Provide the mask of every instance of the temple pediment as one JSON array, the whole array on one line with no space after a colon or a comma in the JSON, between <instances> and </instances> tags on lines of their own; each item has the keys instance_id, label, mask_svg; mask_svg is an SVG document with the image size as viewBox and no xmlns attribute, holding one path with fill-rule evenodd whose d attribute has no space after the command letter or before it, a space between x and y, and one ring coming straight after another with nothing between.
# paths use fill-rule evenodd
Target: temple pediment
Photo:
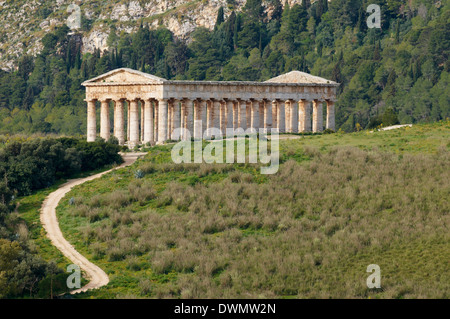
<instances>
[{"instance_id":1,"label":"temple pediment","mask_svg":"<svg viewBox=\"0 0 450 319\"><path fill-rule=\"evenodd\" d=\"M268 83L280 83L303 84L301 83L308 84L336 84L336 82L312 75L304 72L297 71L294 71L278 76L267 81L265 82Z\"/></svg>"},{"instance_id":2,"label":"temple pediment","mask_svg":"<svg viewBox=\"0 0 450 319\"><path fill-rule=\"evenodd\" d=\"M126 68L121 68L109 72L87 81L81 84L85 86L100 84L161 84L167 81L167 80L150 74Z\"/></svg>"}]
</instances>

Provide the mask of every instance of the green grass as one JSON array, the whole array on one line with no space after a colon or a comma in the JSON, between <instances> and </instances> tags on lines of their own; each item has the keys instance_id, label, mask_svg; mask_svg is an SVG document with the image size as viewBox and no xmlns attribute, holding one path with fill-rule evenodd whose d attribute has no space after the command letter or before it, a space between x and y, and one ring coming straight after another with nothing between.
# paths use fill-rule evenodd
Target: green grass
<instances>
[{"instance_id":1,"label":"green grass","mask_svg":"<svg viewBox=\"0 0 450 319\"><path fill-rule=\"evenodd\" d=\"M450 252L448 205L448 165L450 122L442 122L383 132L306 136L299 139L280 141L281 165L279 173L273 176L260 176L258 164L178 165L171 163L170 145L154 147L147 156L130 167L112 172L98 179L74 188L60 203L57 212L62 230L66 237L79 251L109 274L111 282L104 288L77 296L81 298L113 298L117 297L154 298L221 298L226 297L259 298L448 298L450 280L448 266ZM34 211L49 189L24 200L21 214L28 224L34 224L33 235L45 258L58 260L58 254L44 238L38 239L39 221ZM366 287L366 266L374 263L380 265L382 274L382 290L371 290ZM137 169L145 171L145 177L137 181L134 174ZM68 205L71 197L75 198L75 205Z\"/></svg>"},{"instance_id":2,"label":"green grass","mask_svg":"<svg viewBox=\"0 0 450 319\"><path fill-rule=\"evenodd\" d=\"M45 199L49 194L58 189L58 187L64 183L64 181L60 181L51 187L37 192L32 195L21 198L18 199L19 203L18 212L21 219L27 223L30 239L34 243L38 253L48 261L53 261L64 270L71 262L66 258L65 258L59 250L51 244L50 240L46 237L46 233L40 222L40 209Z\"/></svg>"},{"instance_id":3,"label":"green grass","mask_svg":"<svg viewBox=\"0 0 450 319\"><path fill-rule=\"evenodd\" d=\"M33 249L44 259L49 262L53 262L61 269L66 270L68 265L73 263L61 253L56 247L52 245L50 240L47 238L46 233L40 221L40 209L46 197L51 193L57 190L67 180L58 180L53 186L36 192L31 195L17 198L17 202L18 206L16 212L17 218L25 223L27 227L29 241ZM109 166L104 168L93 171L80 173L73 176L72 179L80 178L96 174L109 169L113 167ZM84 284L88 282L83 278L82 284Z\"/></svg>"},{"instance_id":4,"label":"green grass","mask_svg":"<svg viewBox=\"0 0 450 319\"><path fill-rule=\"evenodd\" d=\"M323 151L328 150L334 146L352 146L367 150L377 149L377 150L397 153L430 154L435 153L442 147L450 149L450 140L449 135L450 121L430 124L419 124L415 125L411 128L407 127L395 130L375 132L365 131L349 134L332 134L317 136L307 136L294 142L294 141L287 142L283 141L280 143L287 148L299 149L297 147L306 145L316 147Z\"/></svg>"}]
</instances>

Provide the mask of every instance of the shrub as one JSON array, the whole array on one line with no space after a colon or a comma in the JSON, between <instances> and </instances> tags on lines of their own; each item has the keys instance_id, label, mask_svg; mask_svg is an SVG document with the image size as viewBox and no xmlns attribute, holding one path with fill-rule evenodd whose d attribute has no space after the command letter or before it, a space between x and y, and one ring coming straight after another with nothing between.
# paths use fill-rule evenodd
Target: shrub
<instances>
[{"instance_id":1,"label":"shrub","mask_svg":"<svg viewBox=\"0 0 450 319\"><path fill-rule=\"evenodd\" d=\"M135 171L134 175L136 179L142 179L144 176L144 172L142 170L138 169L139 170Z\"/></svg>"}]
</instances>

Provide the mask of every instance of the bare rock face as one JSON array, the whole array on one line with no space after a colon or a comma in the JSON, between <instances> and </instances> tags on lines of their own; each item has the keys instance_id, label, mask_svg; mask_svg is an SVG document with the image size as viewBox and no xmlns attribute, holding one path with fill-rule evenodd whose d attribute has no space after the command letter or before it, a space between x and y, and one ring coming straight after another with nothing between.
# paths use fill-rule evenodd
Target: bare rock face
<instances>
[{"instance_id":1,"label":"bare rock face","mask_svg":"<svg viewBox=\"0 0 450 319\"><path fill-rule=\"evenodd\" d=\"M112 24L118 31L135 32L142 21L151 28L156 28L161 24L168 28L178 38L189 41L192 33L198 25L213 30L219 8L223 6L226 18L233 10L241 11L247 0L236 0L234 6L228 5L227 0L211 0L207 1L183 0L116 0L94 1L72 0L17 0L13 1L0 1L0 68L7 70L11 69L18 57L24 54L38 54L42 48L41 38L58 26L66 24L70 15L67 11L69 5L79 5L81 16L92 23L90 30L72 30L83 35L83 52L92 52L96 49L104 50L108 48L106 43ZM262 1L270 13L269 0ZM289 4L301 3L301 0L288 0Z\"/></svg>"},{"instance_id":2,"label":"bare rock face","mask_svg":"<svg viewBox=\"0 0 450 319\"><path fill-rule=\"evenodd\" d=\"M129 16L133 19L137 19L143 17L144 15L144 10L140 5L138 1L131 1L129 4L128 8L128 12Z\"/></svg>"},{"instance_id":3,"label":"bare rock face","mask_svg":"<svg viewBox=\"0 0 450 319\"><path fill-rule=\"evenodd\" d=\"M111 13L111 19L116 20L123 21L127 21L129 20L128 13L128 9L126 5L124 4L117 4L113 9Z\"/></svg>"},{"instance_id":4,"label":"bare rock face","mask_svg":"<svg viewBox=\"0 0 450 319\"><path fill-rule=\"evenodd\" d=\"M102 51L108 49L107 44L107 40L109 33L107 33L103 31L98 30L94 30L87 36L83 36L83 51L86 52L92 52L96 49L100 49L100 51Z\"/></svg>"}]
</instances>

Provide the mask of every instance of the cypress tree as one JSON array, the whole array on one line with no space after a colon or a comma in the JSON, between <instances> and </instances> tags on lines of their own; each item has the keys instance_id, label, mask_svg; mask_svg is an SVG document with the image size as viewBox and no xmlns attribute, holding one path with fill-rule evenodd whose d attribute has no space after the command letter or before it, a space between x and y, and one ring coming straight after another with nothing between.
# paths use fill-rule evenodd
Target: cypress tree
<instances>
[{"instance_id":1,"label":"cypress tree","mask_svg":"<svg viewBox=\"0 0 450 319\"><path fill-rule=\"evenodd\" d=\"M282 5L280 0L273 0L273 10L271 18L273 20L280 20L282 15L283 9Z\"/></svg>"},{"instance_id":2,"label":"cypress tree","mask_svg":"<svg viewBox=\"0 0 450 319\"><path fill-rule=\"evenodd\" d=\"M378 41L375 46L374 54L373 58L375 61L379 61L381 58L380 52L380 48L381 46L380 41Z\"/></svg>"},{"instance_id":3,"label":"cypress tree","mask_svg":"<svg viewBox=\"0 0 450 319\"><path fill-rule=\"evenodd\" d=\"M81 60L81 48L79 47L77 51L76 60L76 67L79 71L80 70L82 61Z\"/></svg>"},{"instance_id":4,"label":"cypress tree","mask_svg":"<svg viewBox=\"0 0 450 319\"><path fill-rule=\"evenodd\" d=\"M322 42L319 42L317 46L317 52L320 57L322 57L322 52L323 46Z\"/></svg>"},{"instance_id":5,"label":"cypress tree","mask_svg":"<svg viewBox=\"0 0 450 319\"><path fill-rule=\"evenodd\" d=\"M115 57L116 59L115 64L117 68L121 68L122 67L121 62L121 58L119 56L117 46L115 49Z\"/></svg>"},{"instance_id":6,"label":"cypress tree","mask_svg":"<svg viewBox=\"0 0 450 319\"><path fill-rule=\"evenodd\" d=\"M114 50L112 50L108 52L108 64L111 69L115 69L116 68L115 63L115 61Z\"/></svg>"},{"instance_id":7,"label":"cypress tree","mask_svg":"<svg viewBox=\"0 0 450 319\"><path fill-rule=\"evenodd\" d=\"M305 9L309 9L309 8L311 5L311 1L309 0L302 0L302 5Z\"/></svg>"},{"instance_id":8,"label":"cypress tree","mask_svg":"<svg viewBox=\"0 0 450 319\"><path fill-rule=\"evenodd\" d=\"M234 38L233 40L234 44L234 48L237 49L238 47L238 34L241 28L241 15L239 12L236 16L236 19L234 33Z\"/></svg>"},{"instance_id":9,"label":"cypress tree","mask_svg":"<svg viewBox=\"0 0 450 319\"><path fill-rule=\"evenodd\" d=\"M234 49L233 40L235 27L236 21L236 15L234 11L232 11L232 12L226 23L224 28L225 34L225 43L224 41L225 46L229 48L232 52Z\"/></svg>"},{"instance_id":10,"label":"cypress tree","mask_svg":"<svg viewBox=\"0 0 450 319\"><path fill-rule=\"evenodd\" d=\"M320 0L318 2L317 0L316 15L316 20L319 21L321 20L321 18L324 13L324 7L323 2L324 1Z\"/></svg>"},{"instance_id":11,"label":"cypress tree","mask_svg":"<svg viewBox=\"0 0 450 319\"><path fill-rule=\"evenodd\" d=\"M357 30L362 33L366 31L367 29L367 21L366 23L365 13L362 7L360 7L359 12L357 24Z\"/></svg>"},{"instance_id":12,"label":"cypress tree","mask_svg":"<svg viewBox=\"0 0 450 319\"><path fill-rule=\"evenodd\" d=\"M332 72L332 80L338 83L342 83L341 66L343 62L343 53L344 52L340 51L337 63L335 65Z\"/></svg>"},{"instance_id":13,"label":"cypress tree","mask_svg":"<svg viewBox=\"0 0 450 319\"><path fill-rule=\"evenodd\" d=\"M85 80L88 78L88 73L87 64L85 60L82 62L81 71L82 79Z\"/></svg>"},{"instance_id":14,"label":"cypress tree","mask_svg":"<svg viewBox=\"0 0 450 319\"><path fill-rule=\"evenodd\" d=\"M400 42L400 22L398 19L396 26L396 34L395 41L396 39L396 44L399 44Z\"/></svg>"},{"instance_id":15,"label":"cypress tree","mask_svg":"<svg viewBox=\"0 0 450 319\"><path fill-rule=\"evenodd\" d=\"M66 58L66 70L69 75L70 71L70 70L72 66L71 63L71 47L70 42L67 49Z\"/></svg>"},{"instance_id":16,"label":"cypress tree","mask_svg":"<svg viewBox=\"0 0 450 319\"><path fill-rule=\"evenodd\" d=\"M28 111L31 107L34 101L34 93L31 87L32 86L28 86L26 90L25 95L23 99L23 105L24 109Z\"/></svg>"},{"instance_id":17,"label":"cypress tree","mask_svg":"<svg viewBox=\"0 0 450 319\"><path fill-rule=\"evenodd\" d=\"M389 75L387 81L386 87L388 90L388 96L394 96L396 92L395 85L396 77L397 77L395 72L396 71L392 70Z\"/></svg>"},{"instance_id":18,"label":"cypress tree","mask_svg":"<svg viewBox=\"0 0 450 319\"><path fill-rule=\"evenodd\" d=\"M215 28L213 29L217 30L217 29L224 21L224 11L223 7L220 7L218 12L216 21Z\"/></svg>"}]
</instances>

